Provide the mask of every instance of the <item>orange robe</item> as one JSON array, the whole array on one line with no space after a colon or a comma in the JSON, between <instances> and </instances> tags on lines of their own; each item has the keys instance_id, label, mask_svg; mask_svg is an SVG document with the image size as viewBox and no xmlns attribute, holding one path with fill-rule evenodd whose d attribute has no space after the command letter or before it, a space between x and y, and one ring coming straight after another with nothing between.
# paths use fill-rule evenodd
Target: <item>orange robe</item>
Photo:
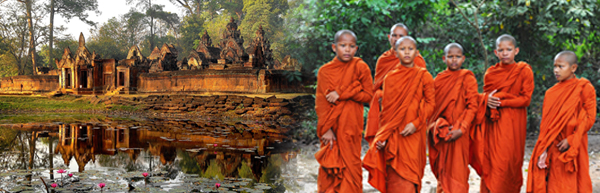
<instances>
[{"instance_id":1,"label":"orange robe","mask_svg":"<svg viewBox=\"0 0 600 193\"><path fill-rule=\"evenodd\" d=\"M508 193L519 192L523 183L522 170L527 124L527 108L529 105L534 88L533 73L529 65L524 62L507 65L499 63L489 68L486 72L484 78L484 93L480 94L479 101L481 101L479 105L474 127L471 131L472 142L470 148L472 153L470 162L473 167L482 178L481 188L481 192ZM492 96L500 98L501 105L496 109L490 109L487 105L488 94L497 89L497 93Z\"/></svg>"},{"instance_id":2,"label":"orange robe","mask_svg":"<svg viewBox=\"0 0 600 193\"><path fill-rule=\"evenodd\" d=\"M379 119L380 120L375 137L372 141L363 161L363 165L369 172L369 183L378 190L384 193L389 190L395 192L413 192L420 189L422 179L426 162L426 143L427 121L432 115L435 104L433 79L426 69L418 67L408 68L398 64L398 68L388 73L384 79L383 88L382 109ZM413 123L417 130L412 134L405 137L399 134L408 123ZM395 183L390 180L390 184L386 183L386 178L398 176L411 183L412 187L404 185L407 183ZM375 144L379 141L387 141L387 143L384 150L378 150ZM398 186L391 189L394 184ZM391 174L388 172L396 172Z\"/></svg>"},{"instance_id":3,"label":"orange robe","mask_svg":"<svg viewBox=\"0 0 600 193\"><path fill-rule=\"evenodd\" d=\"M467 193L469 188L468 180L469 176L469 130L477 108L478 87L476 78L471 71L463 69L464 70L450 71L448 69L438 74L434 81L435 89L435 102L436 106L431 120L436 122L430 123L429 141L429 157L431 168L438 181L438 192L451 193ZM463 135L454 141L450 142L445 141L451 137L448 134L450 125L454 130L458 129L462 130Z\"/></svg>"},{"instance_id":4,"label":"orange robe","mask_svg":"<svg viewBox=\"0 0 600 193\"><path fill-rule=\"evenodd\" d=\"M362 138L362 131L364 127L363 108L363 104L369 102L372 97L372 79L370 70L367 64L360 58L354 57L351 61L344 63L335 58L330 62L324 65L319 69L316 96L316 111L318 118L317 132L319 139L330 129L332 129L337 139L334 143L334 147L330 149L330 145L321 144L321 149L314 155L320 164L318 179L318 188L319 192L362 192L361 144ZM334 105L326 100L326 94L336 91L340 96Z\"/></svg>"},{"instance_id":5,"label":"orange robe","mask_svg":"<svg viewBox=\"0 0 600 193\"><path fill-rule=\"evenodd\" d=\"M370 103L370 108L367 121L368 121L367 126L365 133L365 139L370 143L373 139L377 131L378 126L379 122L379 101L382 97L382 87L385 76L398 65L400 65L400 62L396 55L396 53L392 48L382 54L378 59L376 66L376 70L375 75L373 89L374 93L374 97ZM418 67L426 68L426 63L422 56L417 52L417 55L414 60L414 65Z\"/></svg>"},{"instance_id":6,"label":"orange robe","mask_svg":"<svg viewBox=\"0 0 600 193\"><path fill-rule=\"evenodd\" d=\"M527 193L534 193L559 192L588 193L592 193L592 185L589 170L588 141L587 132L594 125L596 118L596 92L592 84L585 78L578 79L574 78L559 83L547 90L544 99L542 120L540 126L540 134L537 142L532 154L527 181ZM548 156L546 162L548 166L546 169L540 169L537 164L540 156L546 149ZM566 139L571 147L566 151L561 153L556 145L564 139Z\"/></svg>"}]
</instances>

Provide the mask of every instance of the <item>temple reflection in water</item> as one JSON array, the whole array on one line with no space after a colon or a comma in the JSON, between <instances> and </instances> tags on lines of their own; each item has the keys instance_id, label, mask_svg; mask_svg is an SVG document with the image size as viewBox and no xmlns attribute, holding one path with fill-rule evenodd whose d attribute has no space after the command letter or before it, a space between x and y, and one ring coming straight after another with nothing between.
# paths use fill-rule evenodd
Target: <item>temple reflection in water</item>
<instances>
[{"instance_id":1,"label":"temple reflection in water","mask_svg":"<svg viewBox=\"0 0 600 193\"><path fill-rule=\"evenodd\" d=\"M220 174L226 177L239 177L241 167L250 169L254 178L259 180L267 168L271 156L275 155L283 161L288 161L296 156L296 152L289 152L290 148L285 148L289 143L283 143L285 137L274 129L260 125L227 125L211 123L186 123L185 125L169 123L158 123L154 122L150 125L138 124L131 126L115 124L61 124L50 126L45 125L43 130L50 136L58 137L59 140L54 150L54 154L59 154L66 166L70 168L71 160L75 160L79 172L83 172L88 164L98 163L97 159L103 156L114 157L120 154L136 165L142 162L147 171L153 171L152 162L147 166L143 157L158 157L161 165L178 165L185 172L192 172L205 173L209 167L218 168ZM40 132L34 125L22 126L12 128ZM186 169L183 163L195 162L195 170ZM177 158L181 162L176 162ZM153 167L157 167L155 162Z\"/></svg>"}]
</instances>

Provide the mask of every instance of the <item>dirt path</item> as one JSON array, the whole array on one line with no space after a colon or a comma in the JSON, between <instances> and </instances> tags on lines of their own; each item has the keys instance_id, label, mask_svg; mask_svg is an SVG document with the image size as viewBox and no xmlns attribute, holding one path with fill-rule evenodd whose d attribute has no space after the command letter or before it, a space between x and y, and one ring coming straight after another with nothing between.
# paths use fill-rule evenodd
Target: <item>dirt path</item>
<instances>
[{"instance_id":1,"label":"dirt path","mask_svg":"<svg viewBox=\"0 0 600 193\"><path fill-rule=\"evenodd\" d=\"M319 164L314 157L314 153L319 149L315 146L306 146L302 148L301 152L291 165L295 165L295 167L291 167L284 170L282 177L289 179L288 182L292 182L287 187L290 192L316 192L316 178L318 171ZM600 135L595 134L593 135L589 135L590 172L594 189L594 193L600 193ZM425 175L422 181L422 188L420 192L425 193L435 192L434 190L437 185L437 182L428 164L426 165L425 171ZM522 168L523 170L524 184L527 176L527 170L532 151L535 144L535 139L528 139L526 143L525 160ZM469 181L470 187L469 193L478 193L480 185L480 178L472 168L471 170ZM367 183L368 176L368 172L363 169L363 185L365 193L372 192L379 192ZM364 155L368 146L364 143L362 154ZM523 185L521 189L521 193L525 193L525 185Z\"/></svg>"}]
</instances>

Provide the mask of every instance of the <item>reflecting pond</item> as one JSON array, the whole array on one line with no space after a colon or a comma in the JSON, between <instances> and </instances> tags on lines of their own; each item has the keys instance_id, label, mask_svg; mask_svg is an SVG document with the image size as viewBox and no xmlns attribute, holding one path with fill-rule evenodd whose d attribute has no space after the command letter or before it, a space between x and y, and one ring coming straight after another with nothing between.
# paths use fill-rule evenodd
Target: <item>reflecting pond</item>
<instances>
[{"instance_id":1,"label":"reflecting pond","mask_svg":"<svg viewBox=\"0 0 600 193\"><path fill-rule=\"evenodd\" d=\"M0 191L19 192L85 192L93 191L122 192L134 191L149 192L284 192L290 188L294 189L295 177L289 175L288 170L295 170L294 161L299 151L286 135L290 128L266 122L245 121L228 123L216 121L172 120L163 119L142 122L130 121L101 121L86 123L45 123L11 124L0 125Z\"/></svg>"}]
</instances>

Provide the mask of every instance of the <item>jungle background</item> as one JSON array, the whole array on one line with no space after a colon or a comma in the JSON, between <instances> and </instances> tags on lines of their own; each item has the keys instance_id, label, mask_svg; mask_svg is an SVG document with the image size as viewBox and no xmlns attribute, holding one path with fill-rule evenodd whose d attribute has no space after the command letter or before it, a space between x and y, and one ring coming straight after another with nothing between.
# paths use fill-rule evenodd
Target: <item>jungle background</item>
<instances>
[{"instance_id":1,"label":"jungle background","mask_svg":"<svg viewBox=\"0 0 600 193\"><path fill-rule=\"evenodd\" d=\"M214 43L219 41L222 30L231 17L237 20L246 44L254 37L254 32L262 25L271 44L275 59L281 61L288 55L302 63L302 73L289 73L288 79L301 79L308 85L315 86L317 69L334 57L331 47L334 33L341 29L352 29L358 36L359 51L357 55L365 60L374 73L377 57L389 48L387 36L392 25L401 22L409 27L411 36L416 37L420 52L426 60L429 72L434 76L446 68L442 60L443 46L454 41L464 46L466 58L463 68L473 70L482 89L484 71L498 61L493 53L495 38L502 34L511 34L517 38L520 53L516 57L516 61L525 61L531 65L535 75L535 88L529 109L529 130L534 132L539 125L544 92L556 83L552 70L553 56L563 50L574 50L579 57L578 76L588 78L597 88L600 83L600 0L511 0L507 1L491 0L425 0L421 1L403 0L186 0L159 1L179 6L183 14L172 13L163 10L164 5L151 0L127 0L128 4L135 7L128 12L104 22L88 21L89 15L111 10L98 10L98 0L0 0L0 76L31 75L35 66L57 67L52 58L60 58L65 47L77 48L77 37L63 34L67 29L79 26L54 26L54 15L58 14L67 19L80 20L94 26L91 37L86 37L87 49L94 50L104 58L124 59L130 46L138 45L146 57L152 49L165 43L174 44L180 52L180 59L198 44L202 34L207 31ZM314 123L305 123L314 129Z\"/></svg>"}]
</instances>

